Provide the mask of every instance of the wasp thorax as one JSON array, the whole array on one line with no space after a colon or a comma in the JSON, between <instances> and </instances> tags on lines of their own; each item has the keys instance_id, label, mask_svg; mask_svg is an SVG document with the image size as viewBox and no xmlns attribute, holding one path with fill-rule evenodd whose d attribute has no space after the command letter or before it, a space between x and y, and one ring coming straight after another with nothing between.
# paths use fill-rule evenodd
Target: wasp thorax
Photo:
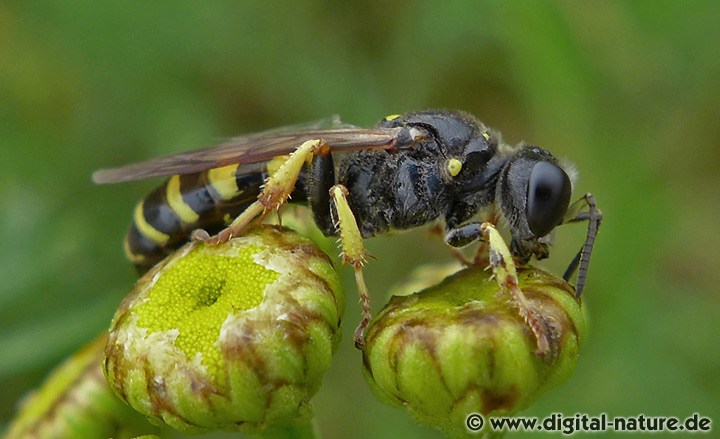
<instances>
[{"instance_id":1,"label":"wasp thorax","mask_svg":"<svg viewBox=\"0 0 720 439\"><path fill-rule=\"evenodd\" d=\"M460 271L437 285L411 295L394 297L369 326L363 358L365 375L375 394L382 400L393 405L405 407L419 422L440 428L450 435L465 432L465 417L472 412L490 415L511 414L528 406L545 390L566 379L574 370L580 344L586 332L584 315L570 285L538 269L526 268L518 271L519 283L533 311L540 317L548 336L550 355L540 356L537 352L537 341L527 324L504 295L498 293L498 285L489 279L489 273L475 267Z\"/></svg>"},{"instance_id":2,"label":"wasp thorax","mask_svg":"<svg viewBox=\"0 0 720 439\"><path fill-rule=\"evenodd\" d=\"M125 300L114 317L105 354L104 371L113 390L137 410L149 417L181 430L234 429L252 431L302 420L309 415L309 400L318 388L322 374L327 370L339 336L339 324L344 302L340 283L329 259L315 244L286 229L262 227L252 233L217 246L207 246L200 243L188 244L142 278Z\"/></svg>"}]
</instances>

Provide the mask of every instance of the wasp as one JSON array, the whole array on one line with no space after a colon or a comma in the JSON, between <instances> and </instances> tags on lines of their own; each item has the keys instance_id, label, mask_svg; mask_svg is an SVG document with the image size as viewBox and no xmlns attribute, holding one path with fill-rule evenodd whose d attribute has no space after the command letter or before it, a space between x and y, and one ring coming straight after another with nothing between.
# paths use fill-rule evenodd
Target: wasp
<instances>
[{"instance_id":1,"label":"wasp","mask_svg":"<svg viewBox=\"0 0 720 439\"><path fill-rule=\"evenodd\" d=\"M308 205L317 226L327 236L340 236L343 261L354 268L363 310L363 319L355 335L356 344L361 346L363 330L370 320L369 297L362 273L365 257L362 240L379 234L431 224L444 224L446 242L455 249L483 239L483 223L471 219L487 208L505 221L511 237L510 248L514 260L521 264L548 257L548 239L557 225L587 220L587 237L563 276L568 281L577 270L576 294L579 298L585 285L591 253L602 216L589 192L570 205L572 186L570 173L548 150L532 145L509 146L503 142L500 134L465 112L447 110L431 110L384 117L375 128L362 128L341 123L337 117L326 124L284 128L234 138L217 146L153 159L117 168L100 170L92 174L95 183L113 183L164 176L170 178L138 203L124 243L127 257L143 272L193 237L211 244L227 241L290 201Z\"/></svg>"}]
</instances>

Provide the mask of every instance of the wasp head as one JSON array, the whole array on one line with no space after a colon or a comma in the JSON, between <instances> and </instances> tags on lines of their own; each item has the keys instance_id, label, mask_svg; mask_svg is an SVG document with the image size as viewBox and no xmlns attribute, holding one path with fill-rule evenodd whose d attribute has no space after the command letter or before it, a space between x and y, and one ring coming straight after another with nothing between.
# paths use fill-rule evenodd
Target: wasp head
<instances>
[{"instance_id":1,"label":"wasp head","mask_svg":"<svg viewBox=\"0 0 720 439\"><path fill-rule=\"evenodd\" d=\"M513 238L514 251L529 258L531 252L541 256L533 243L538 243L539 239L547 235L558 225L562 223L568 208L572 190L572 184L567 172L560 165L557 159L546 150L535 146L523 146L509 159L502 172L498 181L496 197L510 226Z\"/></svg>"}]
</instances>

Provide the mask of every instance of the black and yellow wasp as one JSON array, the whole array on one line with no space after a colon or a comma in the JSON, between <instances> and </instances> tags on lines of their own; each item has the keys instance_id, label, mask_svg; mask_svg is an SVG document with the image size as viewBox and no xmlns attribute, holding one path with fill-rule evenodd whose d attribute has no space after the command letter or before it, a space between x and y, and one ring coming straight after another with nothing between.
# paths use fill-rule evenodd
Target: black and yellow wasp
<instances>
[{"instance_id":1,"label":"black and yellow wasp","mask_svg":"<svg viewBox=\"0 0 720 439\"><path fill-rule=\"evenodd\" d=\"M344 259L355 267L361 296L366 295L360 269L363 261L362 251L352 252L360 243L349 243L352 234L357 231L360 240L393 230L413 228L438 221L445 223L447 243L454 247L465 246L481 237L480 222L470 220L483 208L492 207L506 220L512 239L509 247L517 261L524 264L534 256L539 259L549 256L546 238L556 226L566 222L589 221L586 241L564 275L568 280L579 267L576 290L578 296L582 293L594 240L602 217L591 194L586 194L571 205L572 182L567 172L550 152L537 146L523 145L511 147L503 143L499 135L469 114L447 110L432 110L385 117L375 128L366 129L343 124L336 120L327 127L313 126L286 128L238 137L217 146L150 160L118 168L97 171L92 177L96 183L111 183L165 176L171 177L138 203L125 242L127 257L141 270L146 270L194 236L218 243L240 233L254 220L281 206L289 198L294 203L307 203L319 228L327 235L341 235ZM344 210L356 224L342 226ZM363 297L366 321L369 317L369 306ZM219 234L212 238L197 229Z\"/></svg>"}]
</instances>

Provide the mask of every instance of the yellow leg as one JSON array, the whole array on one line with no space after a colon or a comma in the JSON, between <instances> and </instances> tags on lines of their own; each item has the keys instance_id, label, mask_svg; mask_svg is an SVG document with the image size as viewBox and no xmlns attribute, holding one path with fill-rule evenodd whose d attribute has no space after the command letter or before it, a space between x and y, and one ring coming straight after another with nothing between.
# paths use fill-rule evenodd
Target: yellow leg
<instances>
[{"instance_id":1,"label":"yellow leg","mask_svg":"<svg viewBox=\"0 0 720 439\"><path fill-rule=\"evenodd\" d=\"M489 257L489 244L486 240L482 240L478 243L473 259L473 264L476 266L481 266L485 267L490 264ZM492 208L490 212L487 217L488 218L485 222L491 224L494 229L500 220L500 215L496 208Z\"/></svg>"},{"instance_id":2,"label":"yellow leg","mask_svg":"<svg viewBox=\"0 0 720 439\"><path fill-rule=\"evenodd\" d=\"M311 140L305 142L292 153L288 158L267 180L257 200L246 209L223 230L214 236L208 237L201 232L192 234L194 239L201 239L210 244L216 244L228 241L234 236L239 236L248 229L251 223L257 219L261 221L271 212L280 209L288 199L294 188L304 164L312 155L330 147L321 140Z\"/></svg>"},{"instance_id":3,"label":"yellow leg","mask_svg":"<svg viewBox=\"0 0 720 439\"><path fill-rule=\"evenodd\" d=\"M492 223L486 222L481 225L481 231L485 240L488 244L488 255L495 279L503 292L508 292L511 296L514 303L518 308L520 315L531 329L537 340L537 353L542 356L548 354L550 350L548 336L544 328L542 317L536 313L518 285L517 270L511 254L505 242Z\"/></svg>"},{"instance_id":4,"label":"yellow leg","mask_svg":"<svg viewBox=\"0 0 720 439\"><path fill-rule=\"evenodd\" d=\"M363 317L354 334L354 340L356 348L360 349L364 348L364 332L372 317L371 312L369 293L365 283L362 268L366 261L367 255L363 244L363 240L356 221L347 201L348 190L343 185L336 185L331 188L330 192L337 213L336 228L340 237L341 249L341 258L344 264L353 266L359 294Z\"/></svg>"}]
</instances>

